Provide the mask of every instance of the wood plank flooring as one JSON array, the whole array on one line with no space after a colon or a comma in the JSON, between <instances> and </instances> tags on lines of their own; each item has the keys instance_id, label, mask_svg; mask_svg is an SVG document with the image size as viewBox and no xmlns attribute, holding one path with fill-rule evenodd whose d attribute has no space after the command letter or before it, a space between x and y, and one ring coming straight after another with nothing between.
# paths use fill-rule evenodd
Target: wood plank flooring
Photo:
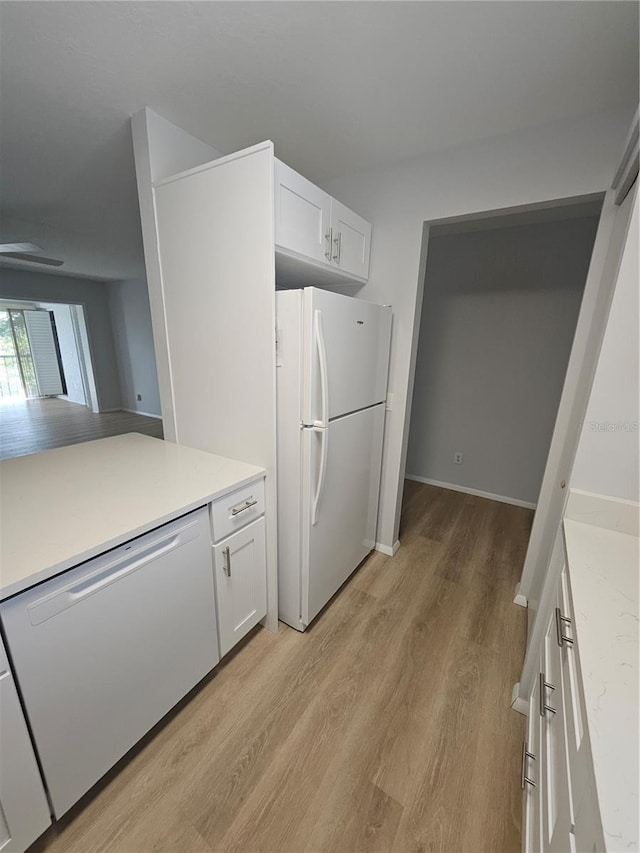
<instances>
[{"instance_id":1,"label":"wood plank flooring","mask_svg":"<svg viewBox=\"0 0 640 853\"><path fill-rule=\"evenodd\" d=\"M260 629L194 693L74 811L36 843L32 853L145 853L149 851L311 853L318 851L431 851L441 853L515 853L520 850L519 758L525 719L510 709L511 686L518 679L525 648L526 611L511 603L530 531L532 511L408 481L405 491L400 551L393 559L378 553L371 555L304 635L282 625L278 635Z\"/></svg>"},{"instance_id":2,"label":"wood plank flooring","mask_svg":"<svg viewBox=\"0 0 640 853\"><path fill-rule=\"evenodd\" d=\"M131 432L137 432L159 438L163 437L162 420L121 411L95 414L87 407L54 398L39 398L0 404L0 458L10 458L59 447Z\"/></svg>"}]
</instances>

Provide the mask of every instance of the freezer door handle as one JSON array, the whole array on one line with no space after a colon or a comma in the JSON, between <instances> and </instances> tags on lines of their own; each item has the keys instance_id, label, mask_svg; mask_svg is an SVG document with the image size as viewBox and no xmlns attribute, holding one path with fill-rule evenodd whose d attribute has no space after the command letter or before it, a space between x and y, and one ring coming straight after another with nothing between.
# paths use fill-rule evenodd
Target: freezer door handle
<instances>
[{"instance_id":1,"label":"freezer door handle","mask_svg":"<svg viewBox=\"0 0 640 853\"><path fill-rule=\"evenodd\" d=\"M324 487L326 472L328 449L329 430L314 427L314 432L318 434L321 442L319 474L312 505L312 526L317 525L319 506Z\"/></svg>"},{"instance_id":2,"label":"freezer door handle","mask_svg":"<svg viewBox=\"0 0 640 853\"><path fill-rule=\"evenodd\" d=\"M319 366L321 397L321 420L314 421L314 426L324 428L328 426L329 415L328 398L328 370L322 320L322 313L319 309L314 312L314 334Z\"/></svg>"},{"instance_id":3,"label":"freezer door handle","mask_svg":"<svg viewBox=\"0 0 640 853\"><path fill-rule=\"evenodd\" d=\"M150 562L184 544L197 536L197 521L187 522L180 530L173 529L169 534L152 543L137 549L132 548L131 553L126 553L95 572L35 601L27 606L31 624L35 626L44 622L70 607L84 600L91 595L133 573Z\"/></svg>"}]
</instances>

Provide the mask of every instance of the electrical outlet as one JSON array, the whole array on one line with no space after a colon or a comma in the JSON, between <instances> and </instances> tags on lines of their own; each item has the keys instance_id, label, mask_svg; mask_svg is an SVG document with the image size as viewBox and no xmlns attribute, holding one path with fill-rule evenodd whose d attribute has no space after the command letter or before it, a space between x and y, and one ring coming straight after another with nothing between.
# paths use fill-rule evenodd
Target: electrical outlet
<instances>
[{"instance_id":1,"label":"electrical outlet","mask_svg":"<svg viewBox=\"0 0 640 853\"><path fill-rule=\"evenodd\" d=\"M463 464L463 453L458 451L459 452L454 452L454 463L457 464Z\"/></svg>"},{"instance_id":2,"label":"electrical outlet","mask_svg":"<svg viewBox=\"0 0 640 853\"><path fill-rule=\"evenodd\" d=\"M137 401L142 401L142 395L138 393L137 396Z\"/></svg>"}]
</instances>

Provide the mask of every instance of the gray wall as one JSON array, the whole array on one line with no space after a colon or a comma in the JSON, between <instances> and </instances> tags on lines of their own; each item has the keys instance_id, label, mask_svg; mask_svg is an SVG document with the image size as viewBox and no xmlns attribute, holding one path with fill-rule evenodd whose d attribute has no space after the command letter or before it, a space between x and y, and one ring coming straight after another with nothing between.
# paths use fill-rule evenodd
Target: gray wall
<instances>
[{"instance_id":1,"label":"gray wall","mask_svg":"<svg viewBox=\"0 0 640 853\"><path fill-rule=\"evenodd\" d=\"M85 405L86 400L77 343L71 315L71 306L62 304L50 303L38 303L41 307L54 313L56 329L67 390L67 395L60 395L60 399Z\"/></svg>"},{"instance_id":2,"label":"gray wall","mask_svg":"<svg viewBox=\"0 0 640 853\"><path fill-rule=\"evenodd\" d=\"M392 411L386 412L377 541L390 548L396 543L399 528L416 352L414 345L420 319L424 275L420 275L423 223L437 219L505 209L557 199L574 198L605 191L610 185L633 113L632 109L605 115L580 117L483 140L377 169L367 170L330 181L323 188L372 223L370 281L357 293L363 299L393 305L393 327L388 390L394 395Z\"/></svg>"},{"instance_id":3,"label":"gray wall","mask_svg":"<svg viewBox=\"0 0 640 853\"><path fill-rule=\"evenodd\" d=\"M121 405L120 388L109 308L107 284L100 281L5 268L0 268L0 298L4 298L44 302L60 302L80 304L84 307L100 409L119 409Z\"/></svg>"},{"instance_id":4,"label":"gray wall","mask_svg":"<svg viewBox=\"0 0 640 853\"><path fill-rule=\"evenodd\" d=\"M597 226L597 218L590 217L434 237L429 244L406 473L526 502L537 501ZM465 454L462 466L452 462L455 450Z\"/></svg>"},{"instance_id":5,"label":"gray wall","mask_svg":"<svg viewBox=\"0 0 640 853\"><path fill-rule=\"evenodd\" d=\"M119 372L122 404L123 408L133 411L160 416L161 413L148 291L146 280L130 280L110 283L108 287L109 295L109 304ZM136 400L139 393L142 397L141 401Z\"/></svg>"}]
</instances>

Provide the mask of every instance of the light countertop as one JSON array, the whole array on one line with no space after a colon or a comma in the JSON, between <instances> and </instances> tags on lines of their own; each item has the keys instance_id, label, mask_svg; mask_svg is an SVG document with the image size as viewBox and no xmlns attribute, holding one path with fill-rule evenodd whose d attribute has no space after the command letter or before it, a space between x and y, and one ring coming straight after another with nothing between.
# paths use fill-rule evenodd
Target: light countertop
<instances>
[{"instance_id":1,"label":"light countertop","mask_svg":"<svg viewBox=\"0 0 640 853\"><path fill-rule=\"evenodd\" d=\"M599 804L607 851L638 850L638 763L639 745L638 662L639 652L638 563L639 541L637 536L594 524L565 518L564 528L575 621L575 631L584 691L585 709Z\"/></svg>"},{"instance_id":2,"label":"light countertop","mask_svg":"<svg viewBox=\"0 0 640 853\"><path fill-rule=\"evenodd\" d=\"M0 601L171 520L263 475L263 468L137 434L132 433L1 461L0 466Z\"/></svg>"}]
</instances>

